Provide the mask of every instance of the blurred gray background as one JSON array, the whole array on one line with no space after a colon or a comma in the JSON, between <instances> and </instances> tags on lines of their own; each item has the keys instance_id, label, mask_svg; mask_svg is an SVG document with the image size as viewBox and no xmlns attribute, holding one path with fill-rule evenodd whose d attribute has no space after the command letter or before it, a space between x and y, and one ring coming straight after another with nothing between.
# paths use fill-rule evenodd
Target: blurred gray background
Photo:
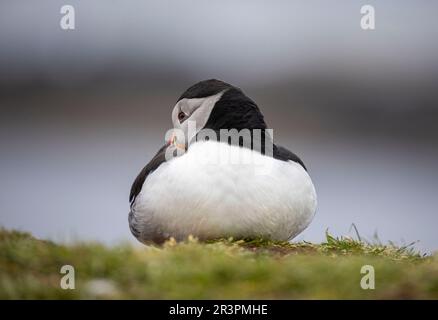
<instances>
[{"instance_id":1,"label":"blurred gray background","mask_svg":"<svg viewBox=\"0 0 438 320\"><path fill-rule=\"evenodd\" d=\"M438 181L438 26L436 1L250 1L240 0L215 2L182 0L176 1L40 1L31 5L28 0L2 0L0 8L0 226L30 231L37 236L66 241L95 239L110 244L125 239L132 241L127 222L129 189L133 179L163 143L165 131L171 127L170 112L178 97L186 88L199 80L217 78L241 87L261 108L277 142L291 149L304 160L315 183L319 198L319 207L312 225L296 240L322 241L327 228L336 235L350 234L350 225L355 222L362 236L370 239L376 231L383 241L391 240L401 244L419 240L415 247L429 252L438 249L437 216ZM360 6L371 3L376 8L376 31L363 31L360 27ZM76 8L76 31L65 31L60 28L60 9L66 3Z\"/></svg>"}]
</instances>

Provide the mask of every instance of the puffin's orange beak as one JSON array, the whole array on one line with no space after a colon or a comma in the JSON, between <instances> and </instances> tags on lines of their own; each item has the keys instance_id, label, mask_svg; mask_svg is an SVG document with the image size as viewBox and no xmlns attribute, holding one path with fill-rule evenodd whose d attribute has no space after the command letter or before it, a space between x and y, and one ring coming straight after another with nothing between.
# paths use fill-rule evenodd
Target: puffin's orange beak
<instances>
[{"instance_id":1,"label":"puffin's orange beak","mask_svg":"<svg viewBox=\"0 0 438 320\"><path fill-rule=\"evenodd\" d=\"M169 140L167 141L168 145L170 145L175 144L176 140L176 136L173 132Z\"/></svg>"},{"instance_id":2,"label":"puffin's orange beak","mask_svg":"<svg viewBox=\"0 0 438 320\"><path fill-rule=\"evenodd\" d=\"M167 145L173 145L177 148L185 150L186 148L185 144L180 144L178 143L176 134L172 133L171 137L170 138L167 143L169 144Z\"/></svg>"}]
</instances>

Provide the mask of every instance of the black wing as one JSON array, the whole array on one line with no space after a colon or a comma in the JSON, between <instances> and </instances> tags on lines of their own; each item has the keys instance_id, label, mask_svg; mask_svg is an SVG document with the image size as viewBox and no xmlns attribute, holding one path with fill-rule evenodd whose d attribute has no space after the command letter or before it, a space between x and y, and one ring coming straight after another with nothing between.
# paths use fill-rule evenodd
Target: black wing
<instances>
[{"instance_id":1,"label":"black wing","mask_svg":"<svg viewBox=\"0 0 438 320\"><path fill-rule=\"evenodd\" d=\"M131 188L129 199L131 207L135 199L140 192L146 179L148 175L158 168L162 163L166 161L165 155L168 145L164 145L157 153L152 159L142 170L136 178Z\"/></svg>"},{"instance_id":2,"label":"black wing","mask_svg":"<svg viewBox=\"0 0 438 320\"><path fill-rule=\"evenodd\" d=\"M291 160L298 163L307 171L307 169L303 162L298 156L287 149L283 147L275 145L274 144L273 152L273 156L274 158L279 160L286 161Z\"/></svg>"}]
</instances>

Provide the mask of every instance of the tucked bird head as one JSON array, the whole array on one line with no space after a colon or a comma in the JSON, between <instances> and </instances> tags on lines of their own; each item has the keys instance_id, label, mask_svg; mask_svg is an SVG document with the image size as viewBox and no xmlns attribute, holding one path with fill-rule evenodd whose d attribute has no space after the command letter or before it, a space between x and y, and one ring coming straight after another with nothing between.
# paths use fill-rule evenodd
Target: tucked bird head
<instances>
[{"instance_id":1,"label":"tucked bird head","mask_svg":"<svg viewBox=\"0 0 438 320\"><path fill-rule=\"evenodd\" d=\"M211 129L215 131L222 129L266 129L266 125L264 121L263 116L255 103L243 93L241 89L219 80L213 79L199 82L187 89L179 98L172 112L172 120L174 128L182 130L188 140L193 137L188 137L188 126L189 122L193 122L196 127L196 133L203 129Z\"/></svg>"}]
</instances>

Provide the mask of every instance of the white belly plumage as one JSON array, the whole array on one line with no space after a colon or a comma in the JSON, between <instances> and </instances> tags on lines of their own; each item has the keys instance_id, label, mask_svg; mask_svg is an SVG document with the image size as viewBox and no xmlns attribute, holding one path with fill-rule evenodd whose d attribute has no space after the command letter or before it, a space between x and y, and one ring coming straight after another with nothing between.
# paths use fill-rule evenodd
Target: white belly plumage
<instances>
[{"instance_id":1,"label":"white belly plumage","mask_svg":"<svg viewBox=\"0 0 438 320\"><path fill-rule=\"evenodd\" d=\"M248 237L261 237L276 240L289 240L296 236L308 226L314 216L316 208L316 193L309 175L298 163L278 160L248 149L217 142L207 141L194 143L185 154L164 163L147 177L141 190L132 208L133 221L140 232L139 240L145 242L155 239L162 239L173 237L180 240L192 235L202 239L209 239L225 237L243 238Z\"/></svg>"}]
</instances>

